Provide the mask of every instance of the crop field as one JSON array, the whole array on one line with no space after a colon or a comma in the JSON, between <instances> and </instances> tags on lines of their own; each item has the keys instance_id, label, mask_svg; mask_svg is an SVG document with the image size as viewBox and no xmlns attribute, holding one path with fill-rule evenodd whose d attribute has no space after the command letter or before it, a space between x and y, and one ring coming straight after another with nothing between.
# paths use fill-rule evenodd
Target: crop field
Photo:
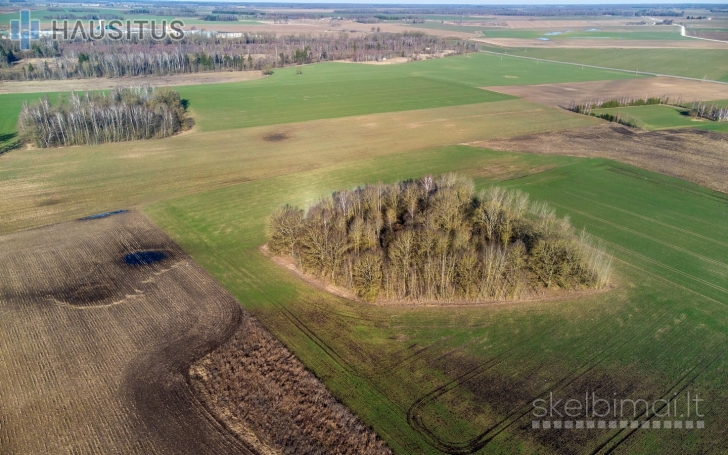
<instances>
[{"instance_id":1,"label":"crop field","mask_svg":"<svg viewBox=\"0 0 728 455\"><path fill-rule=\"evenodd\" d=\"M480 29L484 38L511 38L532 39L545 38L549 40L581 40L585 39L614 40L679 40L690 39L681 36L679 28L670 28L646 30L644 28L626 29L593 29L588 28L584 29L568 30L570 29L558 30L549 29L540 30L494 29ZM568 23L563 24L568 27Z\"/></svg>"},{"instance_id":2,"label":"crop field","mask_svg":"<svg viewBox=\"0 0 728 455\"><path fill-rule=\"evenodd\" d=\"M190 363L229 338L236 323L235 299L284 345L397 454L624 453L721 453L728 434L725 379L728 326L728 230L728 196L698 185L584 152L577 156L510 152L465 145L528 136L572 134L608 127L601 120L478 87L631 79L631 74L481 54L385 66L328 63L276 70L273 76L254 81L178 87L197 123L192 131L161 140L51 149L17 149L0 156L0 190L2 198L0 269L0 315L13 328L0 333L0 377L0 402L0 453L45 453L77 439L86 442L77 452L98 452L104 444L120 444L118 452L176 452L190 437L213 453L243 452L250 447L227 433L195 400L184 376ZM614 279L610 289L576 297L466 306L372 305L347 300L309 284L262 254L268 214L283 203L307 207L335 190L379 181L391 182L451 171L473 177L479 190L495 184L524 191L535 201L545 201L603 243L614 257ZM595 428L551 430L532 428L533 401L541 398L582 399L588 393L654 401L690 394L701 396L702 429ZM164 250L169 258L149 268L132 269L125 281L97 282L127 266L117 259L129 250ZM0 134L12 135L20 103L39 94L0 95ZM132 212L90 221L76 220L87 214L129 208ZM71 329L62 344L53 336L52 323L61 320ZM669 419L639 411L628 419L653 423ZM647 149L644 162L663 162L670 156ZM119 387L126 380L156 384L147 390ZM79 420L51 420L59 405ZM694 155L714 149L719 140L710 135ZM149 423L162 421L190 431L177 440L169 426ZM72 303L100 294L98 302L77 309ZM30 272L46 278L32 285L22 278ZM171 392L181 399L173 409L164 402ZM18 390L43 391L34 402ZM669 421L698 421L679 412ZM47 363L24 367L30 359L47 358ZM93 407L108 401L114 405L103 411ZM115 305L117 292L129 301ZM557 145L567 153L569 140Z\"/></svg>"},{"instance_id":3,"label":"crop field","mask_svg":"<svg viewBox=\"0 0 728 455\"><path fill-rule=\"evenodd\" d=\"M726 397L719 380L726 361L720 354L727 322L720 311L728 301L726 251L728 238L711 227L726 220L725 197L693 185L605 160L520 155L463 147L419 151L413 170L413 154L405 154L249 183L152 205L146 211L333 389L334 393L372 425L397 453L492 453L560 447L577 453L580 446L595 450L603 443L638 452L643 447L660 452L680 445L686 436L682 431L648 432L641 431L532 432L529 404L550 389L566 396L581 396L585 390L634 395L654 400L688 387L717 406L705 414L716 421L727 420L719 404ZM388 181L451 170L470 173L484 186L503 179L509 187L525 189L536 199L550 201L562 214L569 213L574 223L604 240L617 259L617 289L578 300L453 309L439 308L370 306L343 300L311 287L269 262L256 248L265 241L265 215L281 203L304 204L333 189L379 180ZM709 442L723 431L721 424L710 425L701 433L690 435L712 452L720 450ZM508 176L497 174L508 167Z\"/></svg>"},{"instance_id":4,"label":"crop field","mask_svg":"<svg viewBox=\"0 0 728 455\"><path fill-rule=\"evenodd\" d=\"M584 64L635 71L639 71L719 81L728 82L728 49L568 49L507 49L509 54L519 55L550 60ZM504 49L489 48L487 49L502 53Z\"/></svg>"},{"instance_id":5,"label":"crop field","mask_svg":"<svg viewBox=\"0 0 728 455\"><path fill-rule=\"evenodd\" d=\"M242 315L236 301L162 232L139 213L124 213L97 219L79 220L0 237L0 316L4 324L0 336L0 398L3 404L0 416L0 448L3 454L56 453L217 453L234 451L252 453L214 421L186 385L184 374L189 363L230 337ZM165 256L163 260L147 266L128 265L124 256L151 249Z\"/></svg>"},{"instance_id":6,"label":"crop field","mask_svg":"<svg viewBox=\"0 0 728 455\"><path fill-rule=\"evenodd\" d=\"M330 63L305 66L299 76L293 67L275 71L275 76L250 83L203 85L180 89L181 96L191 101L190 107L200 116L200 128L207 131L376 113L440 107L503 100L510 97L476 89L491 85L514 85L555 82L627 79L634 76L624 73L599 70L587 70L555 64L543 64L515 59L502 60L497 56L482 54L463 56L380 67L344 63ZM538 65L538 74L532 71Z\"/></svg>"}]
</instances>

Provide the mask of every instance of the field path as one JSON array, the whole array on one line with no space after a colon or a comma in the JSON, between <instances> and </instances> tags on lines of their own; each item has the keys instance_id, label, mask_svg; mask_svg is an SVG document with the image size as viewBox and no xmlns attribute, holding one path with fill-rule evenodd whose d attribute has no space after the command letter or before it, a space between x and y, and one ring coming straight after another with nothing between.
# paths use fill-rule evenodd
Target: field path
<instances>
[{"instance_id":1,"label":"field path","mask_svg":"<svg viewBox=\"0 0 728 455\"><path fill-rule=\"evenodd\" d=\"M148 84L156 86L178 86L200 84L209 84L244 81L258 79L264 77L261 71L227 71L223 72L212 72L159 76L151 76L112 78L92 78L56 80L20 81L0 81L0 94L21 93L103 90L113 89L117 86L139 84Z\"/></svg>"}]
</instances>

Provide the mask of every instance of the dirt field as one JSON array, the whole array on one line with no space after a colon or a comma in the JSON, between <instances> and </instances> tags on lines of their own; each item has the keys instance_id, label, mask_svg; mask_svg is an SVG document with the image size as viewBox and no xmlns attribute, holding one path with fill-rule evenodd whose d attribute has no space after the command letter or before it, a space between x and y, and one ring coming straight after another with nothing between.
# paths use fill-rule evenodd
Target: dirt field
<instances>
[{"instance_id":1,"label":"dirt field","mask_svg":"<svg viewBox=\"0 0 728 455\"><path fill-rule=\"evenodd\" d=\"M666 48L673 49L677 48L692 49L728 49L728 43L700 40L696 39L692 40L606 40L584 39L564 39L545 41L540 41L535 39L519 38L478 38L472 40L479 42L501 47L532 48L589 48L600 49L615 48L626 49L649 48Z\"/></svg>"},{"instance_id":2,"label":"dirt field","mask_svg":"<svg viewBox=\"0 0 728 455\"><path fill-rule=\"evenodd\" d=\"M230 337L238 325L242 313L237 302L175 244L142 215L130 212L92 220L80 220L0 237L0 316L4 329L0 334L0 452L4 454L103 453L147 454L162 453L253 453L215 421L197 400L186 383L187 365ZM167 256L159 262L145 266L126 265L124 255L141 250L155 250Z\"/></svg>"},{"instance_id":3,"label":"dirt field","mask_svg":"<svg viewBox=\"0 0 728 455\"><path fill-rule=\"evenodd\" d=\"M406 31L413 31L424 32L430 35L466 38L474 37L476 29L471 32L465 32L430 29L424 29L397 23L386 23L366 24L350 21L337 21L333 23L328 20L319 21L311 20L291 21L287 24L278 24L268 23L249 25L251 24L223 24L215 26L215 30L229 32L274 33L286 35L291 34L312 34L317 35L327 33L339 34L343 32L354 36L358 36L370 33L372 27L378 28L382 31L393 33L402 33Z\"/></svg>"},{"instance_id":4,"label":"dirt field","mask_svg":"<svg viewBox=\"0 0 728 455\"><path fill-rule=\"evenodd\" d=\"M681 96L685 102L690 102L696 100L713 100L728 99L728 84L695 81L664 77L643 78L619 80L535 85L518 85L495 87L489 86L487 90L508 94L540 104L558 107L567 108L571 101L581 102L598 99L609 100L624 96L639 97L651 96L658 97L666 94L674 100Z\"/></svg>"},{"instance_id":5,"label":"dirt field","mask_svg":"<svg viewBox=\"0 0 728 455\"><path fill-rule=\"evenodd\" d=\"M513 138L478 142L469 144L491 149L535 153L608 158L664 174L674 176L728 194L728 137L722 134L689 129L642 132L612 124L605 124L598 126L552 133L528 135Z\"/></svg>"},{"instance_id":6,"label":"dirt field","mask_svg":"<svg viewBox=\"0 0 728 455\"><path fill-rule=\"evenodd\" d=\"M0 81L0 94L17 93L49 92L79 90L106 90L122 85L145 83L157 86L178 86L196 84L204 84L233 82L258 79L264 77L261 71L238 71L234 72L215 72L162 76L123 78L98 78L40 81Z\"/></svg>"}]
</instances>

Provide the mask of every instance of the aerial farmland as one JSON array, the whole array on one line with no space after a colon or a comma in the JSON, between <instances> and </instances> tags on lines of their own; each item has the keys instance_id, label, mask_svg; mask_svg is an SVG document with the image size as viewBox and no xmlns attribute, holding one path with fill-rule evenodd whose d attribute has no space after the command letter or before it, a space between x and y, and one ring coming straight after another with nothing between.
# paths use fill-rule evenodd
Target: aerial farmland
<instances>
[{"instance_id":1,"label":"aerial farmland","mask_svg":"<svg viewBox=\"0 0 728 455\"><path fill-rule=\"evenodd\" d=\"M1 454L533 454L719 454L728 446L725 373L728 366L728 46L728 9L725 5L509 6L479 5L357 5L165 3L26 4L43 31L55 20L182 21L186 32L181 37L56 40L42 36L24 50L8 26L22 8L0 2L0 356L0 450Z\"/></svg>"}]
</instances>

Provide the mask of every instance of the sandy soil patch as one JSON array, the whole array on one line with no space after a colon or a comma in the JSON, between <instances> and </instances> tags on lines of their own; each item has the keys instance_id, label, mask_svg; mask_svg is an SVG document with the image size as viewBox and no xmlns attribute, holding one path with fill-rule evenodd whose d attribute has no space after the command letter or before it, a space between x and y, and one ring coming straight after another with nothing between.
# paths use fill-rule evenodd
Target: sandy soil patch
<instances>
[{"instance_id":1,"label":"sandy soil patch","mask_svg":"<svg viewBox=\"0 0 728 455\"><path fill-rule=\"evenodd\" d=\"M142 84L150 84L156 86L175 86L232 82L252 80L264 77L261 71L237 71L235 72L221 72L197 73L163 76L112 78L97 78L41 81L0 81L0 94L66 91L77 90L107 90L121 85Z\"/></svg>"},{"instance_id":2,"label":"sandy soil patch","mask_svg":"<svg viewBox=\"0 0 728 455\"><path fill-rule=\"evenodd\" d=\"M604 124L599 126L549 133L527 135L506 139L475 142L468 144L490 149L534 153L607 158L692 182L728 194L728 181L725 176L728 175L728 135L697 130L687 129L644 132L610 124Z\"/></svg>"},{"instance_id":3,"label":"sandy soil patch","mask_svg":"<svg viewBox=\"0 0 728 455\"><path fill-rule=\"evenodd\" d=\"M379 61L370 61L358 62L360 63L374 65L387 65L394 64L405 63L409 61L409 59L405 57L393 57L395 58L390 58L385 60Z\"/></svg>"},{"instance_id":4,"label":"sandy soil patch","mask_svg":"<svg viewBox=\"0 0 728 455\"><path fill-rule=\"evenodd\" d=\"M579 102L599 99L608 100L626 96L638 98L668 95L674 102L681 96L684 102L728 99L728 84L696 81L665 77L649 77L633 79L533 85L483 87L485 89L515 96L540 104L564 108L568 108L571 101Z\"/></svg>"}]
</instances>

